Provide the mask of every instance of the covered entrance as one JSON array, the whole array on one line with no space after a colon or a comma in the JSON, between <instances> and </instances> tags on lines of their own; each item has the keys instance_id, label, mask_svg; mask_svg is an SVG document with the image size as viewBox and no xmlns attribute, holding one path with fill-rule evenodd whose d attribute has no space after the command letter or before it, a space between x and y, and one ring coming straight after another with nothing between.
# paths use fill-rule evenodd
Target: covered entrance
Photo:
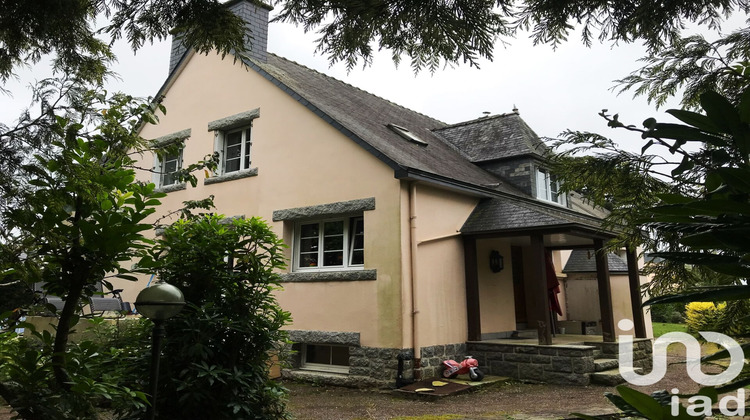
<instances>
[{"instance_id":1,"label":"covered entrance","mask_svg":"<svg viewBox=\"0 0 750 420\"><path fill-rule=\"evenodd\" d=\"M601 228L601 219L560 206L545 205L533 200L493 198L480 203L461 229L464 243L466 293L467 301L468 342L507 338L499 334L503 331L528 329L535 330L537 345L551 345L561 342L554 327L557 318L553 312L556 299L554 273L550 273L550 256L564 250L587 249L593 252L600 319L601 341L614 344L617 338L608 260L604 246L615 235ZM636 250L627 250L628 296L615 296L616 302L622 306L624 298L629 300L634 324L633 335L638 338L646 338L645 321L641 307L640 280ZM498 272L498 254L502 267Z\"/></svg>"}]
</instances>

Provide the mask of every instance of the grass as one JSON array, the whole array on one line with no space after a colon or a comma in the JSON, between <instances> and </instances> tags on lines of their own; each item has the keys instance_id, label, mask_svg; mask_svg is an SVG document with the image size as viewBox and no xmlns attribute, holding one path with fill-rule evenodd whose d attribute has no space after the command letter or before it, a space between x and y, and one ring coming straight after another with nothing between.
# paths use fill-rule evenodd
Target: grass
<instances>
[{"instance_id":1,"label":"grass","mask_svg":"<svg viewBox=\"0 0 750 420\"><path fill-rule=\"evenodd\" d=\"M657 338L669 332L687 332L687 328L685 324L665 323L653 322L654 337Z\"/></svg>"}]
</instances>

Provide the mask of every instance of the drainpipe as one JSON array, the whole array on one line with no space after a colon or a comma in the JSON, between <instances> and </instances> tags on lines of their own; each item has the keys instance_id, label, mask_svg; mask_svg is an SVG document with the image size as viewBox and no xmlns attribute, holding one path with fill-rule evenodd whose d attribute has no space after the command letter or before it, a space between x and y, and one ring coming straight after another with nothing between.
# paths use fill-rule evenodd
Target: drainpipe
<instances>
[{"instance_id":1,"label":"drainpipe","mask_svg":"<svg viewBox=\"0 0 750 420\"><path fill-rule=\"evenodd\" d=\"M409 243L410 241L411 297L411 313L412 331L411 344L414 353L413 368L414 369L413 376L415 380L421 380L421 371L417 370L421 368L421 351L419 341L417 316L419 312L417 302L418 290L417 277L417 249L416 196L417 192L416 187L416 183L412 182L409 186L409 210L410 232Z\"/></svg>"}]
</instances>

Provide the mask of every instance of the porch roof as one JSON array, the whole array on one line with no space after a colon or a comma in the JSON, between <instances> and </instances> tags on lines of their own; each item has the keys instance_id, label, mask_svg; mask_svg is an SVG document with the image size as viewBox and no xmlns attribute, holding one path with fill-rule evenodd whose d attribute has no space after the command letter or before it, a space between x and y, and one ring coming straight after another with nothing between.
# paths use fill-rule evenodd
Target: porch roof
<instances>
[{"instance_id":1,"label":"porch roof","mask_svg":"<svg viewBox=\"0 0 750 420\"><path fill-rule=\"evenodd\" d=\"M551 229L558 231L562 229L579 230L589 232L591 236L604 237L613 237L614 233L602 230L602 219L577 212L563 207L552 205L546 205L530 201L513 200L506 198L483 199L477 206L460 229L461 233L471 235L501 233L516 233L521 231Z\"/></svg>"},{"instance_id":2,"label":"porch roof","mask_svg":"<svg viewBox=\"0 0 750 420\"><path fill-rule=\"evenodd\" d=\"M596 273L596 265L593 253L596 252L592 249L574 249L571 253L565 266L562 271L564 273ZM618 255L611 253L607 254L609 273L628 273L628 268L627 263L621 259Z\"/></svg>"}]
</instances>

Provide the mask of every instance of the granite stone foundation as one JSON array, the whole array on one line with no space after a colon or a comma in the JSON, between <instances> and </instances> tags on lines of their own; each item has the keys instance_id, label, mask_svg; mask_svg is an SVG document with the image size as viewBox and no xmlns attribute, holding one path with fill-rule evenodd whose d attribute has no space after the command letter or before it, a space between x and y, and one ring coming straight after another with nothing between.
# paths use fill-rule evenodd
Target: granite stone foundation
<instances>
[{"instance_id":1,"label":"granite stone foundation","mask_svg":"<svg viewBox=\"0 0 750 420\"><path fill-rule=\"evenodd\" d=\"M452 359L460 362L467 353L466 343L439 345L421 348L421 358L418 366L416 370L418 379L422 379L440 376L443 370L442 362L449 359Z\"/></svg>"},{"instance_id":2,"label":"granite stone foundation","mask_svg":"<svg viewBox=\"0 0 750 420\"><path fill-rule=\"evenodd\" d=\"M394 388L398 373L399 357L403 360L402 379L407 380L413 379L413 353L411 349L365 347L360 346L359 333L343 332L308 331L295 330L289 331L290 339L295 342L292 346L291 369L282 369L283 378L289 378L324 384L363 388ZM342 345L349 347L349 370L348 374L317 371L304 369L301 350L304 343L315 344Z\"/></svg>"},{"instance_id":3,"label":"granite stone foundation","mask_svg":"<svg viewBox=\"0 0 750 420\"><path fill-rule=\"evenodd\" d=\"M505 376L522 381L584 386L590 384L590 374L595 372L595 358L618 359L619 350L618 343L587 342L578 344L543 346L531 344L518 344L506 343L500 344L475 342L467 344L467 352L476 358L479 363L479 368L486 374ZM633 355L634 367L642 368L647 372L652 368L652 343L650 339L636 339L633 346L634 350Z\"/></svg>"}]
</instances>

